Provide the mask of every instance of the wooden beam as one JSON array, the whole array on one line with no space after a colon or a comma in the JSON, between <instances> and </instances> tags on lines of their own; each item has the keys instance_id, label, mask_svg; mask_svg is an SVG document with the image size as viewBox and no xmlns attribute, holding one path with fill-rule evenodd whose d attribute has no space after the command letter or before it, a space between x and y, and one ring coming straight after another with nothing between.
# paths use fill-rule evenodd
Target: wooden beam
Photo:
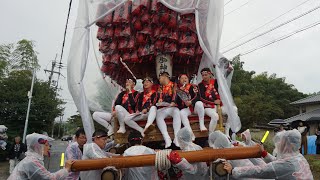
<instances>
[{"instance_id":1,"label":"wooden beam","mask_svg":"<svg viewBox=\"0 0 320 180\"><path fill-rule=\"evenodd\" d=\"M221 149L212 149L210 148L199 151L190 151L186 152L178 151L181 157L187 159L189 163L200 162L210 162L215 160L219 158L230 160L239 159L253 158L257 158L261 157L261 150L259 146L254 146L252 147L241 147ZM108 166L113 166L118 169L123 168L137 167L148 166L154 166L155 162L155 155L140 155L138 156L128 156L124 157L122 156L111 158L107 158L88 160L77 160L72 166L72 171L81 171L101 169Z\"/></svg>"}]
</instances>

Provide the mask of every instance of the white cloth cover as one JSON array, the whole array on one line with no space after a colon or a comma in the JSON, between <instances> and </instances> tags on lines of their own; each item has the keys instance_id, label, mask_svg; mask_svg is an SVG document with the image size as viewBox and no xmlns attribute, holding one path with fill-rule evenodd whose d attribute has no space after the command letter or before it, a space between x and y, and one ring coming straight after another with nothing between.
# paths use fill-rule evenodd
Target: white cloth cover
<instances>
[{"instance_id":1,"label":"white cloth cover","mask_svg":"<svg viewBox=\"0 0 320 180\"><path fill-rule=\"evenodd\" d=\"M104 151L95 143L88 143L84 145L82 160L89 159L94 159L105 158L110 157L110 154L108 154ZM100 180L101 178L102 168L101 170L97 170L83 171L80 172L80 177L81 179Z\"/></svg>"},{"instance_id":2,"label":"white cloth cover","mask_svg":"<svg viewBox=\"0 0 320 180\"><path fill-rule=\"evenodd\" d=\"M208 179L207 172L208 168L205 162L202 162L190 164L187 160L183 158L181 162L175 165L177 167L182 170L183 175L180 179L187 180L196 180L194 179L200 180L204 179L202 180ZM193 143L192 141L193 133L187 127L183 127L185 128L180 129L177 134L177 137L176 137L182 151L193 151L202 150L202 148L198 145Z\"/></svg>"},{"instance_id":3,"label":"white cloth cover","mask_svg":"<svg viewBox=\"0 0 320 180\"><path fill-rule=\"evenodd\" d=\"M275 147L276 145L278 151L278 155L277 159L265 165L261 166L251 166L235 167L232 172L233 177L238 178L263 178L267 177L281 180L290 179L305 179L312 180L313 176L308 163L304 157L300 154L299 150L301 143L301 135L299 131L295 129L296 130L290 130L280 134L280 138L279 142L275 143Z\"/></svg>"},{"instance_id":4,"label":"white cloth cover","mask_svg":"<svg viewBox=\"0 0 320 180\"><path fill-rule=\"evenodd\" d=\"M88 1L84 0L79 0L78 15L75 26L68 62L68 82L69 90L79 111L82 118L88 141L90 141L94 129L89 109L89 101L87 97L88 91L85 91L84 79L87 63L88 61L95 60L100 63L102 62L101 56L98 50L98 41L95 36L98 28L94 24L100 19L114 11L114 9L122 5L127 0L92 0ZM190 13L195 13L197 34L198 34L199 43L204 52L199 68L200 69L207 67L213 68L213 65L217 65L218 61L221 56L218 52L222 30L224 13L223 9L224 1L222 0L182 0L178 1L166 0L160 0L164 5L171 9L183 14ZM219 87L219 93L226 109L228 110L228 115L231 120L230 125L233 132L239 131L241 127L241 123L239 117L232 107L234 104L226 78L224 78L223 70L220 67L215 69L216 78L218 79ZM106 11L97 15L98 7L101 3L108 4ZM198 82L202 77L198 75Z\"/></svg>"},{"instance_id":5,"label":"white cloth cover","mask_svg":"<svg viewBox=\"0 0 320 180\"><path fill-rule=\"evenodd\" d=\"M129 168L125 169L124 179L127 180L136 180L134 179L141 180L158 180L157 171L154 166L149 166L147 167L141 167ZM155 151L149 148L142 145L133 146L129 148L124 152L123 156L135 156L140 155L155 154Z\"/></svg>"},{"instance_id":6,"label":"white cloth cover","mask_svg":"<svg viewBox=\"0 0 320 180\"><path fill-rule=\"evenodd\" d=\"M43 156L44 145L38 143L38 139L41 138L45 140L51 141L53 139L47 136L40 134L34 133L26 136L27 148L26 157L21 161L18 164L15 168L10 176L9 176L8 180L26 180L24 179L33 180L37 180L41 179L45 180L49 180L53 179L62 180L68 175L68 171L66 169L62 169L54 173L51 173L44 167Z\"/></svg>"}]
</instances>

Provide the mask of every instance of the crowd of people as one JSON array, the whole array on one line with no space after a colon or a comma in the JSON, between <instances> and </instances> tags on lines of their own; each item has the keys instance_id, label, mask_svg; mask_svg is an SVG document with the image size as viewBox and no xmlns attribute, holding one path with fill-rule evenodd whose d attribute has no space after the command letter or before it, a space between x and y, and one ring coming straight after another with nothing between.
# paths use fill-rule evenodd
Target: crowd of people
<instances>
[{"instance_id":1,"label":"crowd of people","mask_svg":"<svg viewBox=\"0 0 320 180\"><path fill-rule=\"evenodd\" d=\"M224 148L239 148L239 146L260 146L261 150L261 158L230 160L219 159L218 161L222 164L227 176L221 176L213 166L214 162L205 162L189 163L187 159L181 157L176 151L172 151L167 157L173 167L178 170L176 178L188 180L201 179L244 179L248 178L252 179L303 179L312 180L313 176L308 163L304 157L300 152L301 142L302 141L301 134L297 129L278 132L273 139L275 147L276 155L274 156L265 151L263 145L258 144L250 139L250 132L246 131L241 134L243 141L237 142L233 141L220 131L214 131L209 135L208 140L209 148L217 149ZM35 180L42 179L95 180L100 180L103 169L77 172L72 172L71 167L75 160L110 158L121 155L108 152L107 150L113 142L109 142L108 133L103 130L96 130L92 135L92 143L87 143L85 132L81 127L75 134L74 142L70 143L66 149L65 156L66 159L64 168L54 173L49 172L44 166L43 157L49 155L50 145L51 138L45 135L34 133L26 136L27 146L26 157L18 163L8 179L10 180L27 179ZM112 169L119 172L119 176L123 179L134 180L148 180L165 179L168 177L153 166L119 169L117 170L113 167L105 167L104 169ZM129 133L128 140L129 146L121 156L132 156L154 154L159 150L152 149L143 145L143 138L140 132L134 130ZM193 134L188 127L184 127L177 132L177 141L180 145L181 151L198 151L203 148L193 142Z\"/></svg>"}]
</instances>

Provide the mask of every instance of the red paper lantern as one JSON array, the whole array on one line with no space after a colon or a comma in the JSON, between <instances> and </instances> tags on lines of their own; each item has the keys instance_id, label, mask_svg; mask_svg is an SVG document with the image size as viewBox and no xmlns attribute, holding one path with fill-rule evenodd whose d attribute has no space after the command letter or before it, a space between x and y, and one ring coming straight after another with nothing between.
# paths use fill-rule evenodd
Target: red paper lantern
<instances>
[{"instance_id":1,"label":"red paper lantern","mask_svg":"<svg viewBox=\"0 0 320 180\"><path fill-rule=\"evenodd\" d=\"M130 23L131 12L130 11L132 5L132 1L128 1L124 3L125 4L115 9L114 13L113 22L114 25L126 24Z\"/></svg>"},{"instance_id":2,"label":"red paper lantern","mask_svg":"<svg viewBox=\"0 0 320 180\"><path fill-rule=\"evenodd\" d=\"M130 37L132 33L131 30L131 26L129 25L122 25L115 28L114 36L119 38L122 37Z\"/></svg>"},{"instance_id":3,"label":"red paper lantern","mask_svg":"<svg viewBox=\"0 0 320 180\"><path fill-rule=\"evenodd\" d=\"M141 22L144 24L149 24L150 22L151 16L147 13L149 12L147 12L143 14L141 18Z\"/></svg>"},{"instance_id":4,"label":"red paper lantern","mask_svg":"<svg viewBox=\"0 0 320 180\"><path fill-rule=\"evenodd\" d=\"M136 43L141 45L145 45L147 42L147 38L148 38L146 34L138 33L136 35Z\"/></svg>"},{"instance_id":5,"label":"red paper lantern","mask_svg":"<svg viewBox=\"0 0 320 180\"><path fill-rule=\"evenodd\" d=\"M112 24L113 18L113 12L112 12L98 20L96 23L97 26L101 27L105 27ZM100 4L97 9L97 14L98 18L104 14L107 10L108 7L104 4Z\"/></svg>"},{"instance_id":6,"label":"red paper lantern","mask_svg":"<svg viewBox=\"0 0 320 180\"><path fill-rule=\"evenodd\" d=\"M133 28L137 31L138 31L142 30L143 26L142 28L142 24L139 18L135 18L133 21Z\"/></svg>"},{"instance_id":7,"label":"red paper lantern","mask_svg":"<svg viewBox=\"0 0 320 180\"><path fill-rule=\"evenodd\" d=\"M144 46L140 46L138 49L138 56L142 58L145 58L149 56L154 54L154 45L152 44L147 44Z\"/></svg>"},{"instance_id":8,"label":"red paper lantern","mask_svg":"<svg viewBox=\"0 0 320 180\"><path fill-rule=\"evenodd\" d=\"M112 38L114 34L114 30L112 26L103 28L99 27L97 34L97 39L102 40L110 39Z\"/></svg>"},{"instance_id":9,"label":"red paper lantern","mask_svg":"<svg viewBox=\"0 0 320 180\"><path fill-rule=\"evenodd\" d=\"M197 36L195 33L189 32L184 32L186 33L182 33L180 36L179 43L182 44L191 44L195 45L197 42L198 41Z\"/></svg>"},{"instance_id":10,"label":"red paper lantern","mask_svg":"<svg viewBox=\"0 0 320 180\"><path fill-rule=\"evenodd\" d=\"M184 57L193 57L195 54L195 48L193 47L180 47L179 52L178 51L179 56Z\"/></svg>"},{"instance_id":11,"label":"red paper lantern","mask_svg":"<svg viewBox=\"0 0 320 180\"><path fill-rule=\"evenodd\" d=\"M117 47L117 43L118 42L109 40L107 41L101 41L99 45L99 51L105 54L112 54L116 51Z\"/></svg>"},{"instance_id":12,"label":"red paper lantern","mask_svg":"<svg viewBox=\"0 0 320 180\"><path fill-rule=\"evenodd\" d=\"M110 59L110 63L111 62L118 65L120 61L120 55L117 53L113 54L112 54Z\"/></svg>"},{"instance_id":13,"label":"red paper lantern","mask_svg":"<svg viewBox=\"0 0 320 180\"><path fill-rule=\"evenodd\" d=\"M132 13L131 11L132 16L141 16L141 14L150 8L150 0L134 0L132 4Z\"/></svg>"},{"instance_id":14,"label":"red paper lantern","mask_svg":"<svg viewBox=\"0 0 320 180\"><path fill-rule=\"evenodd\" d=\"M164 48L163 52L166 53L173 53L177 52L177 44L175 42L171 42L167 41L164 43Z\"/></svg>"}]
</instances>

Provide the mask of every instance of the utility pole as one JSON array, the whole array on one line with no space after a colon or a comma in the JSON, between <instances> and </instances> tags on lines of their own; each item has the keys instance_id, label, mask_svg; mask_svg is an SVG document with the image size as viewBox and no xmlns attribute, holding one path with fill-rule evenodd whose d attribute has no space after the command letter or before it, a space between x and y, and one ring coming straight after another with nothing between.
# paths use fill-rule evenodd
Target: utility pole
<instances>
[{"instance_id":1,"label":"utility pole","mask_svg":"<svg viewBox=\"0 0 320 180\"><path fill-rule=\"evenodd\" d=\"M54 74L58 74L60 77L60 69L59 72L55 71L55 70L57 63L56 61L57 59L58 54L56 54L55 58L52 62L52 65L50 70L46 69L43 71L48 72L49 72L49 76L48 85L51 86L53 77ZM53 139L54 131L54 126L55 124L53 120L52 129L51 136ZM55 91L56 91L55 93L57 94L57 89L55 85Z\"/></svg>"},{"instance_id":2,"label":"utility pole","mask_svg":"<svg viewBox=\"0 0 320 180\"><path fill-rule=\"evenodd\" d=\"M31 104L33 89L36 72L36 70L34 67L33 72L33 74L31 86L30 91L28 91L28 97L29 99L27 112L25 124L24 128L23 139L23 143L25 143L27 130L28 124L29 115Z\"/></svg>"},{"instance_id":3,"label":"utility pole","mask_svg":"<svg viewBox=\"0 0 320 180\"><path fill-rule=\"evenodd\" d=\"M63 113L60 117L60 122L58 132L58 137L60 137L60 129L62 124L62 120L64 115Z\"/></svg>"},{"instance_id":4,"label":"utility pole","mask_svg":"<svg viewBox=\"0 0 320 180\"><path fill-rule=\"evenodd\" d=\"M45 69L44 70L45 72L49 72L50 73L49 76L48 85L50 86L52 82L53 75L56 74L60 74L60 70L59 72L55 71L54 70L56 66L56 62L57 54L56 54L55 58L52 62L51 70Z\"/></svg>"}]
</instances>

